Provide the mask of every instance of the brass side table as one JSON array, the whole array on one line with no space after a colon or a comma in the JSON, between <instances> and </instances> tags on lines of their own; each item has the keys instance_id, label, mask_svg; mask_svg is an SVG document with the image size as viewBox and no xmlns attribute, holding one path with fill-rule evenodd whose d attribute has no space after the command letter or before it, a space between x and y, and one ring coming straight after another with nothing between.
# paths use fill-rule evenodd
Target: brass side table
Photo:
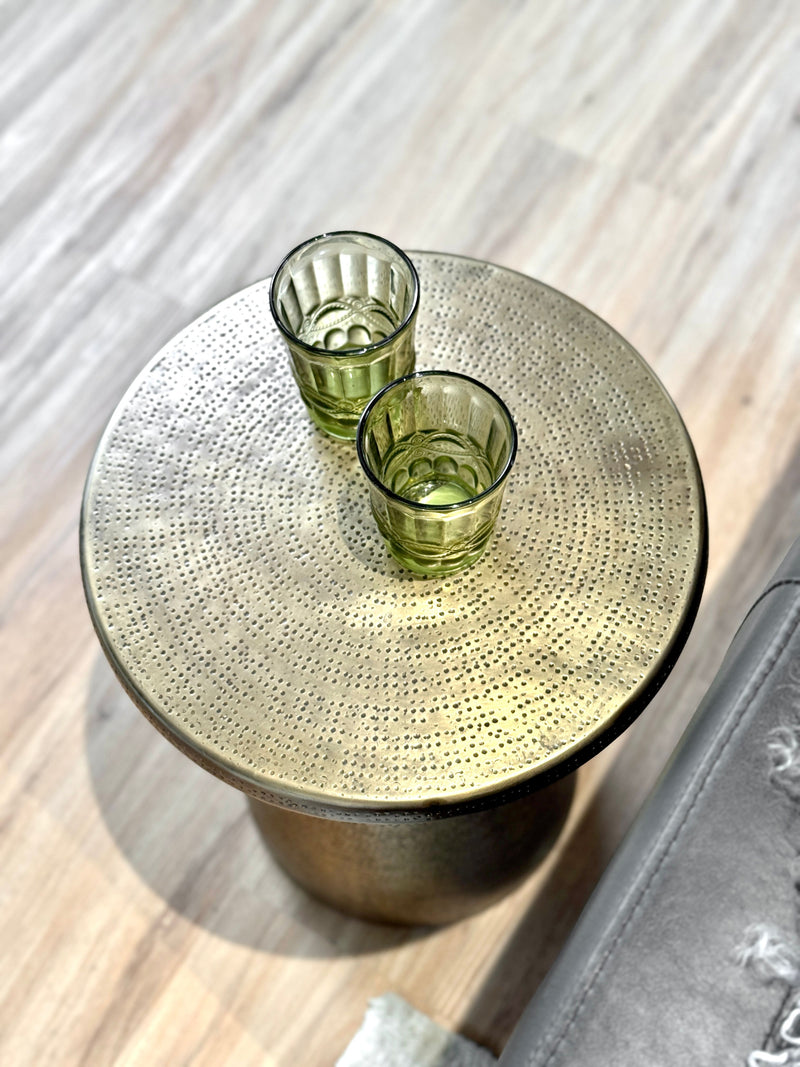
<instances>
[{"instance_id":1,"label":"brass side table","mask_svg":"<svg viewBox=\"0 0 800 1067\"><path fill-rule=\"evenodd\" d=\"M151 362L122 399L99 444L88 476L81 525L81 561L88 604L100 641L122 684L150 721L188 756L247 794L271 848L298 882L333 904L363 916L406 922L444 922L487 904L525 874L558 832L570 801L573 770L626 727L650 700L673 666L694 619L706 568L706 520L702 484L691 442L670 397L635 351L603 321L564 295L521 274L476 260L434 253L411 253L422 282L417 368L449 368L482 379L507 401L517 422L520 442L498 529L481 562L443 581L417 578L392 562L373 524L355 448L320 435L306 416L268 307L268 282L260 282L222 302L175 337Z\"/></svg>"}]
</instances>

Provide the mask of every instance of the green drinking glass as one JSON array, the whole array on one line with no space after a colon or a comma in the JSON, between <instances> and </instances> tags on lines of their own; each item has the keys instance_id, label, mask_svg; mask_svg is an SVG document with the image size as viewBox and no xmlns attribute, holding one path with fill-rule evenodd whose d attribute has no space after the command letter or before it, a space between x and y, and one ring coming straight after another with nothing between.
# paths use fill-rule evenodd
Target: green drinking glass
<instances>
[{"instance_id":1,"label":"green drinking glass","mask_svg":"<svg viewBox=\"0 0 800 1067\"><path fill-rule=\"evenodd\" d=\"M403 566L425 577L447 575L472 564L481 556L492 534L501 505L505 484L517 452L516 426L505 404L490 388L462 374L440 371L427 371L409 375L383 388L366 407L358 425L357 454L368 479L372 513L391 554Z\"/></svg>"},{"instance_id":2,"label":"green drinking glass","mask_svg":"<svg viewBox=\"0 0 800 1067\"><path fill-rule=\"evenodd\" d=\"M293 375L311 418L318 427L333 437L354 440L359 419L367 402L387 383L412 372L415 364L414 334L419 300L419 281L413 263L401 249L379 237L359 231L330 232L307 240L287 255L272 278L269 296L271 313L288 348Z\"/></svg>"}]
</instances>

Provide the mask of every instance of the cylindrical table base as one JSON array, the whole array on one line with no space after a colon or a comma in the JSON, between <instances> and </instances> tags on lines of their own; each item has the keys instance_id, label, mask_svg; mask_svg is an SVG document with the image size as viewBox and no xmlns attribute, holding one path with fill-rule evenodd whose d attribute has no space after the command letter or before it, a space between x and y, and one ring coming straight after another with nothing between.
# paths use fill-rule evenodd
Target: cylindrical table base
<instances>
[{"instance_id":1,"label":"cylindrical table base","mask_svg":"<svg viewBox=\"0 0 800 1067\"><path fill-rule=\"evenodd\" d=\"M486 810L426 821L366 822L344 821L317 817L250 800L252 812L269 848L288 873L309 892L341 910L366 919L405 924L440 924L454 921L482 909L509 891L546 856L566 821L574 789L576 774L572 774L530 795Z\"/></svg>"}]
</instances>

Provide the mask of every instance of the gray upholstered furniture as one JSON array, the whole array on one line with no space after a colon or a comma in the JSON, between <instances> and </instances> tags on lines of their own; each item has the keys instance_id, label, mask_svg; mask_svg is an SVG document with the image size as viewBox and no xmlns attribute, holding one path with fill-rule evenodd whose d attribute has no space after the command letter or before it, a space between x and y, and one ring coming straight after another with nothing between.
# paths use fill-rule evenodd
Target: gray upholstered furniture
<instances>
[{"instance_id":1,"label":"gray upholstered furniture","mask_svg":"<svg viewBox=\"0 0 800 1067\"><path fill-rule=\"evenodd\" d=\"M680 1067L691 1065L800 1063L800 1012L792 1013L800 992L800 949L796 948L800 875L800 547L798 541L743 622L716 677L668 767L597 888L557 962L531 1002L501 1058L501 1067L563 1067L586 1063L603 1067Z\"/></svg>"}]
</instances>

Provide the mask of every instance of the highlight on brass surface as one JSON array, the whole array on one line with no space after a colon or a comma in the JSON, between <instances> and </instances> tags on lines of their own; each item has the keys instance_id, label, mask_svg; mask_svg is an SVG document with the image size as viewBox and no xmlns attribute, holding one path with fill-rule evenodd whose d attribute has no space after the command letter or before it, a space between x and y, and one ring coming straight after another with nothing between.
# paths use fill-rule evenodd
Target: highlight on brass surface
<instances>
[{"instance_id":1,"label":"highlight on brass surface","mask_svg":"<svg viewBox=\"0 0 800 1067\"><path fill-rule=\"evenodd\" d=\"M453 256L414 252L424 296L416 332L428 365L477 377L510 403L520 439L511 482L488 549L470 569L438 579L420 579L394 562L377 534L356 452L316 431L297 403L281 337L268 312L269 282L261 282L227 299L174 338L149 365L124 397L101 440L88 478L82 520L82 564L90 611L107 654L138 705L163 732L203 766L257 798L313 814L362 819L425 819L453 808L487 805L504 790L522 790L591 754L653 694L673 662L695 613L704 575L706 534L702 486L691 443L676 409L650 369L616 332L585 308L537 281L498 266Z\"/></svg>"},{"instance_id":2,"label":"highlight on brass surface","mask_svg":"<svg viewBox=\"0 0 800 1067\"><path fill-rule=\"evenodd\" d=\"M290 252L275 273L270 290L270 309L289 351L292 371L311 418L321 430L335 437L354 440L359 417L367 401L387 383L412 371L415 363L414 331L419 300L419 284L416 269L407 255L389 241L369 234L343 231L313 237Z\"/></svg>"},{"instance_id":3,"label":"highlight on brass surface","mask_svg":"<svg viewBox=\"0 0 800 1067\"><path fill-rule=\"evenodd\" d=\"M487 387L467 376L450 372L424 371L389 384L368 404L359 423L356 450L368 480L372 513L391 554L403 566L426 577L448 575L473 564L481 556L494 529L508 475L516 456L517 436L512 417L503 401Z\"/></svg>"}]
</instances>

